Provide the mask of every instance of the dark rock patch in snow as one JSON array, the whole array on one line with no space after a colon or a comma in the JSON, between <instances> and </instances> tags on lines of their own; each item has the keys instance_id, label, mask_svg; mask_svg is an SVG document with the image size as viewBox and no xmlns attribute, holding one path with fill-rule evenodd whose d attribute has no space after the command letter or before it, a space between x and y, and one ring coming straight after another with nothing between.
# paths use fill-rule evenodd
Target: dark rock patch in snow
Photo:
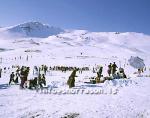
<instances>
[{"instance_id":1,"label":"dark rock patch in snow","mask_svg":"<svg viewBox=\"0 0 150 118\"><path fill-rule=\"evenodd\" d=\"M79 118L79 113L66 113L65 115L60 118Z\"/></svg>"}]
</instances>

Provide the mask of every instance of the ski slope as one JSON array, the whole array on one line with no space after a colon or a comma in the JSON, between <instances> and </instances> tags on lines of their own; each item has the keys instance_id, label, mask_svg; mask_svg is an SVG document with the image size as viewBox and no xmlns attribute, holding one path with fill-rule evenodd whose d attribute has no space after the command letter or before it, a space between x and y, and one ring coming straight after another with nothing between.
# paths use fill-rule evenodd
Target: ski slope
<instances>
[{"instance_id":1,"label":"ski slope","mask_svg":"<svg viewBox=\"0 0 150 118\"><path fill-rule=\"evenodd\" d=\"M84 118L150 118L150 95L149 91L150 87L150 80L149 75L150 59L150 36L141 33L129 32L122 33L110 32L91 32L84 30L60 30L61 28L50 27L41 23L35 22L31 22L5 28L0 28L0 58L2 58L2 62L0 62L0 67L10 67L13 65L23 65L30 66L32 70L34 65L46 64L48 66L54 66L58 65L67 66L73 66L82 67L86 66L90 68L90 71L84 72L81 74L77 73L76 86L73 90L104 90L106 93L98 94L67 94L63 95L53 94L41 94L33 90L20 90L18 85L14 85L8 86L9 76L12 70L2 74L2 78L0 78L0 117L5 118L55 118L75 117ZM125 80L117 80L107 81L104 83L92 85L93 84L85 84L86 79L90 77L96 76L96 74L91 72L93 67L102 65L104 68L103 75L107 77L107 65L111 62L116 62L119 67L123 67L129 79ZM52 71L46 76L47 80L47 86L51 87L55 90L68 90L68 87L66 83L71 72L64 73ZM138 56L143 59L146 65L147 69L142 77L138 77L134 74L132 74L138 70L131 67L128 63L128 59L132 56ZM34 30L21 29L23 27L29 27ZM114 90L114 92L110 94L110 90ZM27 55L29 57L28 62L26 59ZM23 59L19 60L20 55Z\"/></svg>"}]
</instances>

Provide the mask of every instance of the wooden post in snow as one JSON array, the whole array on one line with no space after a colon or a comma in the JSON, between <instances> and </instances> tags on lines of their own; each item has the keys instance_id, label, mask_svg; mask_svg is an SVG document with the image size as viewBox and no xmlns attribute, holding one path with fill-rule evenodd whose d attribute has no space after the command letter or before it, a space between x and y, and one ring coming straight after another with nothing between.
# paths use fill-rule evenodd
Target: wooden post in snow
<instances>
[{"instance_id":1,"label":"wooden post in snow","mask_svg":"<svg viewBox=\"0 0 150 118\"><path fill-rule=\"evenodd\" d=\"M0 59L0 64L2 64L2 56Z\"/></svg>"}]
</instances>

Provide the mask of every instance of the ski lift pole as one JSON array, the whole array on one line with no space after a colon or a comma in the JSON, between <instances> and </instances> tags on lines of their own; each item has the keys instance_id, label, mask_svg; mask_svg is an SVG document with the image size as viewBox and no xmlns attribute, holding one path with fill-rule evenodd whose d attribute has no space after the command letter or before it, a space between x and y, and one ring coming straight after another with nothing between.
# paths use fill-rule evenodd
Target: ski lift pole
<instances>
[{"instance_id":1,"label":"ski lift pole","mask_svg":"<svg viewBox=\"0 0 150 118\"><path fill-rule=\"evenodd\" d=\"M2 56L0 59L0 64L2 64Z\"/></svg>"},{"instance_id":2,"label":"ski lift pole","mask_svg":"<svg viewBox=\"0 0 150 118\"><path fill-rule=\"evenodd\" d=\"M121 69L121 61L119 59L119 65Z\"/></svg>"},{"instance_id":3,"label":"ski lift pole","mask_svg":"<svg viewBox=\"0 0 150 118\"><path fill-rule=\"evenodd\" d=\"M125 60L124 69L126 66L126 62L127 64L126 57Z\"/></svg>"}]
</instances>

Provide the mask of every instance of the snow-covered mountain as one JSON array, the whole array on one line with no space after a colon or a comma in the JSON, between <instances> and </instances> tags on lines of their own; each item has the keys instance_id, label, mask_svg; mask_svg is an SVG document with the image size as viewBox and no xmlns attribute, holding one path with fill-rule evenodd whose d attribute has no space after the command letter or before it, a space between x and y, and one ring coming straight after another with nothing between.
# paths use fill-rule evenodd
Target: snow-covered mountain
<instances>
[{"instance_id":1,"label":"snow-covered mountain","mask_svg":"<svg viewBox=\"0 0 150 118\"><path fill-rule=\"evenodd\" d=\"M10 68L3 71L0 80L0 118L29 118L33 117L44 118L68 118L72 117L91 118L128 118L150 118L150 91L149 93L150 85L150 73L149 69L150 65L150 36L141 33L129 32L122 33L114 32L91 32L84 30L63 30L52 27L36 22L31 22L23 24L14 27L0 28L0 68ZM34 75L33 74L33 68L35 65L40 67L43 64L49 66L47 67L54 66L85 67L89 67L90 71L83 71L82 74L77 72L77 76L75 82L75 88L69 89L67 85L67 81L72 71L65 72L49 70L46 75L46 86L51 90L55 90L54 95L53 93L48 95L38 93L33 90L24 89L20 90L18 85L8 85L11 72L16 72L15 65L31 67L28 79L33 79ZM86 83L92 77L96 77L96 73L93 73L93 67L97 70L99 66L103 66L103 71L102 73L104 77L108 76L107 70L109 62L116 62L118 67L123 67L127 76L130 79L124 79L106 80L105 83L94 84ZM131 56L138 56L143 59L147 69L140 77L135 73L138 69L133 68L127 61ZM71 90L70 93L74 90L79 90L79 94L56 94L56 92L61 90ZM97 90L103 92L99 94L94 94ZM92 95L86 93L90 90Z\"/></svg>"},{"instance_id":2,"label":"snow-covered mountain","mask_svg":"<svg viewBox=\"0 0 150 118\"><path fill-rule=\"evenodd\" d=\"M51 26L51 27L48 25L43 24L39 22L29 22L25 23L14 26L6 28L7 31L11 33L16 34L23 36L30 37L35 37L44 38L52 35L56 35L62 32L64 32L64 30L63 29Z\"/></svg>"},{"instance_id":3,"label":"snow-covered mountain","mask_svg":"<svg viewBox=\"0 0 150 118\"><path fill-rule=\"evenodd\" d=\"M103 53L113 55L111 54L115 55L119 54L122 52L124 52L124 54L129 54L129 55L149 53L150 47L149 48L150 40L150 36L146 35L142 33L128 32L123 33L109 32L90 32L83 30L75 30L61 34L59 34L55 36L51 36L42 40L42 42L53 44L58 47L82 47L86 46L90 47L94 49L95 48L99 49L101 51L98 53Z\"/></svg>"},{"instance_id":4,"label":"snow-covered mountain","mask_svg":"<svg viewBox=\"0 0 150 118\"><path fill-rule=\"evenodd\" d=\"M86 55L93 56L110 57L114 56L116 57L120 57L124 58L127 57L140 55L144 58L148 55L150 55L150 51L149 53L150 48L149 43L150 45L150 36L142 33L130 32L121 33L117 32L91 32L84 30L63 30L60 28L50 27L41 23L37 22L30 22L26 23L15 26L4 28L0 28L0 42L1 40L0 47L4 50L11 51L14 49L21 49L26 50L26 48L31 49L33 48L37 50L49 50L54 53L55 56L71 56L78 55L82 52ZM59 53L63 50L64 53Z\"/></svg>"}]
</instances>

